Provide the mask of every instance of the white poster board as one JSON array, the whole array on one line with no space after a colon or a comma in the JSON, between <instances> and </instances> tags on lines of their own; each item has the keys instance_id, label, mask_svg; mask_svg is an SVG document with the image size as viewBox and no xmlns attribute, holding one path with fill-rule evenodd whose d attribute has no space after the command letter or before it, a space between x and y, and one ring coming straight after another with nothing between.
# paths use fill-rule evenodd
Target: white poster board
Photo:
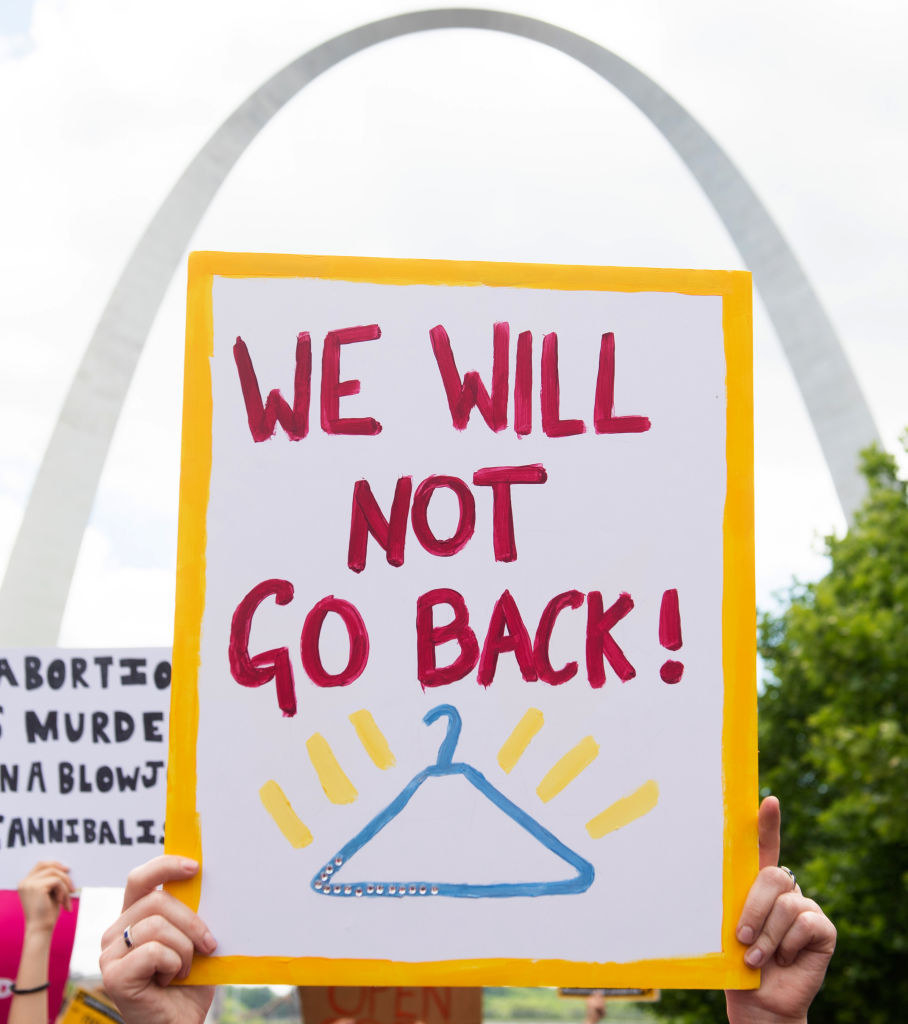
<instances>
[{"instance_id":1,"label":"white poster board","mask_svg":"<svg viewBox=\"0 0 908 1024\"><path fill-rule=\"evenodd\" d=\"M202 253L191 257L171 758L179 786L168 799L168 848L203 860L202 881L173 889L198 910L219 940L217 956L195 964L191 980L372 984L753 985L731 927L755 871L756 749L755 740L750 283L748 274Z\"/></svg>"},{"instance_id":2,"label":"white poster board","mask_svg":"<svg viewBox=\"0 0 908 1024\"><path fill-rule=\"evenodd\" d=\"M170 649L42 649L0 650L0 888L13 889L37 861L52 859L68 864L76 886L122 886L131 868L162 852L171 671Z\"/></svg>"}]
</instances>

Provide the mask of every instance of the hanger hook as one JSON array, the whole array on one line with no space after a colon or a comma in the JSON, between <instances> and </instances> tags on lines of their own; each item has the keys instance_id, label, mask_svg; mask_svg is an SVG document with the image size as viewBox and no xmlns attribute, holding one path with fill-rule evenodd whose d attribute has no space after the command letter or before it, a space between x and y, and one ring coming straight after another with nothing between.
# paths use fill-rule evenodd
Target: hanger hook
<instances>
[{"instance_id":1,"label":"hanger hook","mask_svg":"<svg viewBox=\"0 0 908 1024\"><path fill-rule=\"evenodd\" d=\"M451 765L454 752L461 731L462 721L458 710L450 704L441 704L432 709L425 715L423 720L427 725L431 724L440 717L447 716L448 720L447 733L439 749L436 766L445 768Z\"/></svg>"}]
</instances>

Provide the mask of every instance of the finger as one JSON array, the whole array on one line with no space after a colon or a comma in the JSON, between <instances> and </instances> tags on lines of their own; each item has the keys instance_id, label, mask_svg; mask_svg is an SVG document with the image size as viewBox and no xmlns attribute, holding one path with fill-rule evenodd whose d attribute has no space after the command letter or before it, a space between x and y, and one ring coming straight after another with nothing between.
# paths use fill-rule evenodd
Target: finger
<instances>
[{"instance_id":1,"label":"finger","mask_svg":"<svg viewBox=\"0 0 908 1024\"><path fill-rule=\"evenodd\" d=\"M130 926L134 931L143 920L154 917L163 917L178 930L187 936L191 944L202 953L209 954L215 949L217 944L204 921L195 913L168 893L161 890L154 890L128 908L102 935L102 958L116 958L126 955L128 948L123 939L124 930Z\"/></svg>"},{"instance_id":2,"label":"finger","mask_svg":"<svg viewBox=\"0 0 908 1024\"><path fill-rule=\"evenodd\" d=\"M785 871L776 866L769 866L762 869L750 889L736 929L736 935L739 941L750 947L762 930L776 900L784 894L793 893L791 878Z\"/></svg>"},{"instance_id":3,"label":"finger","mask_svg":"<svg viewBox=\"0 0 908 1024\"><path fill-rule=\"evenodd\" d=\"M784 967L794 962L802 953L809 952L831 957L835 949L837 935L835 926L815 903L813 908L807 909L797 917L782 939L776 952L776 961Z\"/></svg>"},{"instance_id":4,"label":"finger","mask_svg":"<svg viewBox=\"0 0 908 1024\"><path fill-rule=\"evenodd\" d=\"M67 904L69 891L74 888L68 875L68 869L54 862L37 864L30 874L19 884L19 894L23 897L30 893L36 896L47 897L55 904Z\"/></svg>"},{"instance_id":5,"label":"finger","mask_svg":"<svg viewBox=\"0 0 908 1024\"><path fill-rule=\"evenodd\" d=\"M33 878L34 885L43 890L55 903L63 905L67 911L71 909L70 893L75 891L75 887L69 875L69 868L57 862L48 862Z\"/></svg>"},{"instance_id":6,"label":"finger","mask_svg":"<svg viewBox=\"0 0 908 1024\"><path fill-rule=\"evenodd\" d=\"M71 909L70 894L71 883L67 876L58 873L49 878L48 892L55 903L63 905L67 911Z\"/></svg>"},{"instance_id":7,"label":"finger","mask_svg":"<svg viewBox=\"0 0 908 1024\"><path fill-rule=\"evenodd\" d=\"M72 910L72 895L76 890L75 884L70 876L68 867L66 868L63 877L65 885L63 896L64 907L68 913Z\"/></svg>"},{"instance_id":8,"label":"finger","mask_svg":"<svg viewBox=\"0 0 908 1024\"><path fill-rule=\"evenodd\" d=\"M166 985L175 978L181 969L182 963L179 953L165 944L155 941L142 944L131 951L129 956L101 963L102 975L106 990L121 993L128 998L134 998L139 995L154 981L161 985Z\"/></svg>"},{"instance_id":9,"label":"finger","mask_svg":"<svg viewBox=\"0 0 908 1024\"><path fill-rule=\"evenodd\" d=\"M194 942L190 936L175 925L163 915L158 914L141 919L130 930L133 946L130 950L123 942L124 955L130 955L139 947L144 944L155 942L174 950L180 956L180 968L176 976L183 977L189 974L195 950Z\"/></svg>"},{"instance_id":10,"label":"finger","mask_svg":"<svg viewBox=\"0 0 908 1024\"><path fill-rule=\"evenodd\" d=\"M761 930L744 956L745 962L751 967L757 967L765 963L773 956L800 915L805 912L819 911L818 905L792 890L778 896L774 902Z\"/></svg>"},{"instance_id":11,"label":"finger","mask_svg":"<svg viewBox=\"0 0 908 1024\"><path fill-rule=\"evenodd\" d=\"M132 870L128 877L124 896L123 911L167 881L184 880L194 875L198 870L199 864L192 859L173 855L161 855Z\"/></svg>"},{"instance_id":12,"label":"finger","mask_svg":"<svg viewBox=\"0 0 908 1024\"><path fill-rule=\"evenodd\" d=\"M33 868L31 873L37 873L44 870L51 869L61 870L65 872L70 872L70 866L58 861L53 860L49 861L38 861Z\"/></svg>"},{"instance_id":13,"label":"finger","mask_svg":"<svg viewBox=\"0 0 908 1024\"><path fill-rule=\"evenodd\" d=\"M780 849L781 814L779 800L773 796L768 796L761 803L758 816L759 858L759 868L777 865L779 861Z\"/></svg>"}]
</instances>

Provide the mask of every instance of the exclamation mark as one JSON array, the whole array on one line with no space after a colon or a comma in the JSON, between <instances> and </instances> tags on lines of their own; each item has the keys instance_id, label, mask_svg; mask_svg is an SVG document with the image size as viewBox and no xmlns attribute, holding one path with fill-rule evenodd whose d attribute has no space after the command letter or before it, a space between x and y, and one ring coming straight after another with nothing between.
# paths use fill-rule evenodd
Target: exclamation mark
<instances>
[{"instance_id":1,"label":"exclamation mark","mask_svg":"<svg viewBox=\"0 0 908 1024\"><path fill-rule=\"evenodd\" d=\"M659 624L659 642L665 648L674 652L682 647L682 641L678 595L677 589L670 589L663 593L660 611ZM669 659L660 667L660 676L665 683L672 684L679 682L683 674L684 667L681 662Z\"/></svg>"}]
</instances>

